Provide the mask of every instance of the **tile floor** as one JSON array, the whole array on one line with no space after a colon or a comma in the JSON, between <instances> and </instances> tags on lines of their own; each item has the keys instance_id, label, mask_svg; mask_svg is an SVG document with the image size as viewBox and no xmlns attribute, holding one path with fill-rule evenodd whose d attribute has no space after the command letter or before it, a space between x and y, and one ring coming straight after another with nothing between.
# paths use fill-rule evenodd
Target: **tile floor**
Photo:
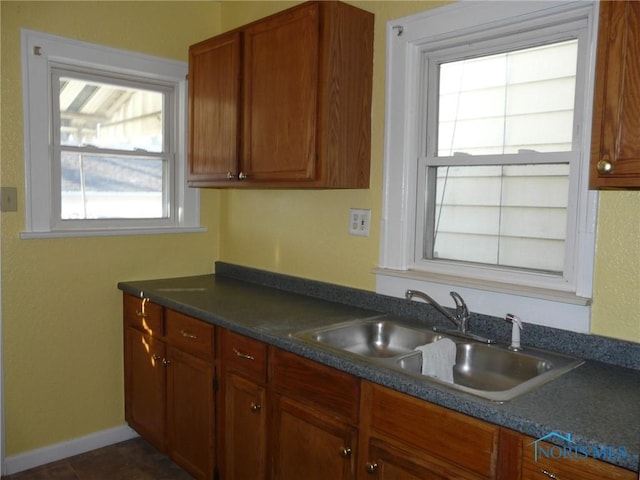
<instances>
[{"instance_id":1,"label":"tile floor","mask_svg":"<svg viewBox=\"0 0 640 480\"><path fill-rule=\"evenodd\" d=\"M25 471L2 477L2 480L170 480L193 480L191 476L141 438L130 440L102 448Z\"/></svg>"}]
</instances>

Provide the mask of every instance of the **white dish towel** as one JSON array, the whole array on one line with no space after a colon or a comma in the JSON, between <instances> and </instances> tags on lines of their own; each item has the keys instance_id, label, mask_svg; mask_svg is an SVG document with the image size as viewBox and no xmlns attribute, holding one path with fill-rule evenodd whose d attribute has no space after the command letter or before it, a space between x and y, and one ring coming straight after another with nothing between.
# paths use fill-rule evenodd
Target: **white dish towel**
<instances>
[{"instance_id":1,"label":"white dish towel","mask_svg":"<svg viewBox=\"0 0 640 480\"><path fill-rule=\"evenodd\" d=\"M422 352L422 374L438 378L443 381L453 384L453 368L456 362L456 344L450 339L444 338L425 345L416 347L415 350Z\"/></svg>"}]
</instances>

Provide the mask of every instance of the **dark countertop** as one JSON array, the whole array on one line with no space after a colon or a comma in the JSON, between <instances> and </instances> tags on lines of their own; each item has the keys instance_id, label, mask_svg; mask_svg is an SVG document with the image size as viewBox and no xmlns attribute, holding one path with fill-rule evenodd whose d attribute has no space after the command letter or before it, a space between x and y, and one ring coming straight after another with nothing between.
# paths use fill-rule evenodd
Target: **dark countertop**
<instances>
[{"instance_id":1,"label":"dark countertop","mask_svg":"<svg viewBox=\"0 0 640 480\"><path fill-rule=\"evenodd\" d=\"M360 308L218 275L197 276L169 279L121 282L117 288L134 296L144 296L159 304L278 347L371 381L491 423L506 427L535 438L555 432L565 437L569 432L574 443L592 452L611 452L600 459L638 472L640 453L640 370L589 360L585 364L557 379L504 404L495 403L370 363L347 353L336 352L314 346L291 337L290 333L354 319L381 315L380 310Z\"/></svg>"}]
</instances>

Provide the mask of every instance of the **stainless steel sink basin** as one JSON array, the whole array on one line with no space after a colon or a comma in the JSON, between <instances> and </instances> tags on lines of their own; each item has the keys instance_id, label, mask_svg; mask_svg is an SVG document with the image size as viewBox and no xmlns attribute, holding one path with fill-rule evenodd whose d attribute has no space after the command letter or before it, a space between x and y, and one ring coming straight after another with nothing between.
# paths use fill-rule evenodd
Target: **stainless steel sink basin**
<instances>
[{"instance_id":1,"label":"stainless steel sink basin","mask_svg":"<svg viewBox=\"0 0 640 480\"><path fill-rule=\"evenodd\" d=\"M498 402L508 401L558 377L582 364L582 360L565 355L526 347L521 351L511 351L507 346L494 344L490 345L448 336L425 329L403 324L380 316L380 318L360 320L297 333L293 337L325 348L337 350L364 357L377 364L381 364L427 382L433 382ZM456 344L456 364L453 368L453 383L445 382L437 378L422 375L422 353L414 350L418 346L437 341L443 338L451 338Z\"/></svg>"},{"instance_id":2,"label":"stainless steel sink basin","mask_svg":"<svg viewBox=\"0 0 640 480\"><path fill-rule=\"evenodd\" d=\"M300 332L294 335L295 337L359 355L376 358L391 358L413 352L416 347L441 339L444 336L432 331L414 328L381 318L362 320L334 325L326 328Z\"/></svg>"}]
</instances>

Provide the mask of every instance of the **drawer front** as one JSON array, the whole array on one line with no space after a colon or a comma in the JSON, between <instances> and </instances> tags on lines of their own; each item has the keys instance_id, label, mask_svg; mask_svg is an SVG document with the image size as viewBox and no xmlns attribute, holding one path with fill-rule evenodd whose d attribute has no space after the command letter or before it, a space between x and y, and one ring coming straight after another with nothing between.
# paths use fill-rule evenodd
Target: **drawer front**
<instances>
[{"instance_id":1,"label":"drawer front","mask_svg":"<svg viewBox=\"0 0 640 480\"><path fill-rule=\"evenodd\" d=\"M213 325L186 315L167 309L165 312L165 326L167 343L168 343L188 353L213 361L214 355L214 332L215 328Z\"/></svg>"},{"instance_id":2,"label":"drawer front","mask_svg":"<svg viewBox=\"0 0 640 480\"><path fill-rule=\"evenodd\" d=\"M551 478L556 478L562 480L637 480L639 474L593 458L588 458L583 455L576 455L575 451L568 451L568 458L565 458L563 447L555 446L545 442L541 442L535 445L538 449L537 459L534 448L535 439L523 436L522 447L522 480L547 480Z\"/></svg>"},{"instance_id":3,"label":"drawer front","mask_svg":"<svg viewBox=\"0 0 640 480\"><path fill-rule=\"evenodd\" d=\"M367 383L365 388L371 420L371 428L378 436L391 438L429 454L445 459L483 476L493 478L495 474L499 433L499 427L487 423L397 392L383 387Z\"/></svg>"},{"instance_id":4,"label":"drawer front","mask_svg":"<svg viewBox=\"0 0 640 480\"><path fill-rule=\"evenodd\" d=\"M163 328L163 309L160 305L152 303L149 299L136 297L128 294L123 294L123 315L125 323L155 337L162 337L164 333Z\"/></svg>"},{"instance_id":5,"label":"drawer front","mask_svg":"<svg viewBox=\"0 0 640 480\"><path fill-rule=\"evenodd\" d=\"M260 383L265 383L267 379L267 345L261 342L239 334L226 330L222 330L222 354L223 368L227 371L234 371L248 378Z\"/></svg>"},{"instance_id":6,"label":"drawer front","mask_svg":"<svg viewBox=\"0 0 640 480\"><path fill-rule=\"evenodd\" d=\"M338 416L353 424L357 423L359 415L360 382L357 377L303 358L294 354L274 348L270 350L269 364L270 382L275 390L288 396L324 409L332 416Z\"/></svg>"}]
</instances>

